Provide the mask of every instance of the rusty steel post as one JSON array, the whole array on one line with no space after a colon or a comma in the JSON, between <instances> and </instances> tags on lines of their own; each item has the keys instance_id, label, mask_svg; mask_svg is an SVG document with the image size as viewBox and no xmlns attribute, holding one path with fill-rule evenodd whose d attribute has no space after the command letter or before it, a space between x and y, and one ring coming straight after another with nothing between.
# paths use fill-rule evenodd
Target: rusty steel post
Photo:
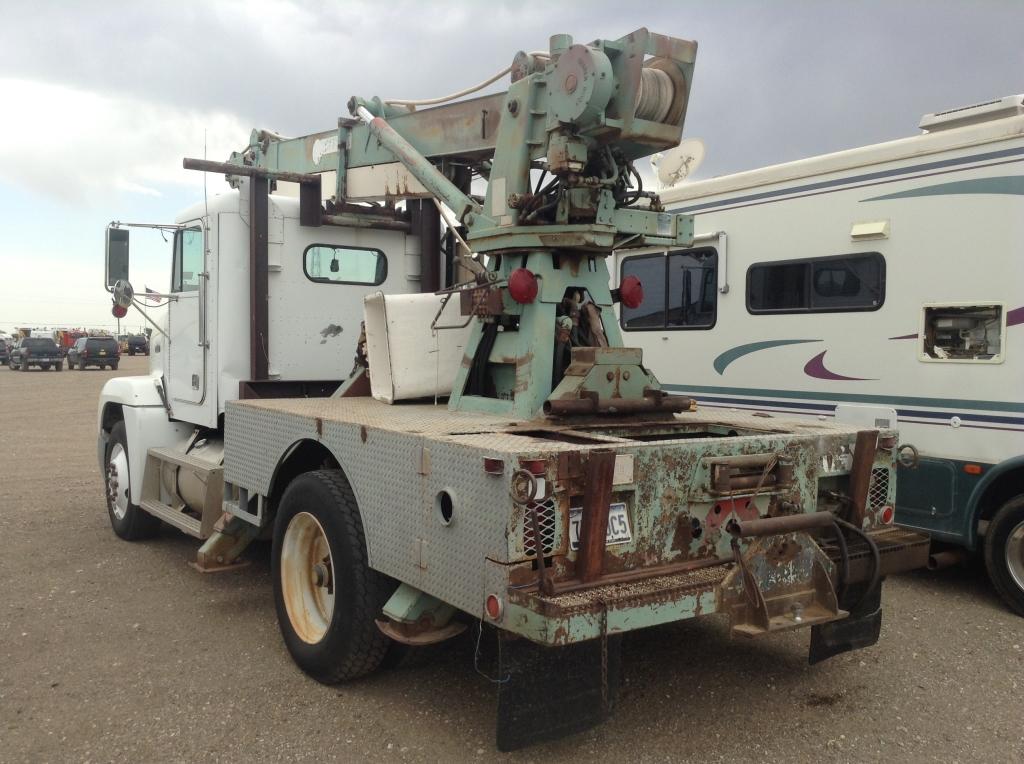
<instances>
[{"instance_id":1,"label":"rusty steel post","mask_svg":"<svg viewBox=\"0 0 1024 764\"><path fill-rule=\"evenodd\" d=\"M600 577L603 571L603 564L612 491L615 454L613 450L601 449L591 452L586 469L586 482L584 490L579 543L576 564L578 578L584 582L590 582Z\"/></svg>"},{"instance_id":2,"label":"rusty steel post","mask_svg":"<svg viewBox=\"0 0 1024 764\"><path fill-rule=\"evenodd\" d=\"M859 528L863 526L865 516L872 466L874 462L878 436L878 430L865 430L857 432L850 475L849 492L852 506L850 522Z\"/></svg>"},{"instance_id":3,"label":"rusty steel post","mask_svg":"<svg viewBox=\"0 0 1024 764\"><path fill-rule=\"evenodd\" d=\"M266 380L269 375L269 337L268 273L269 183L268 178L254 175L250 181L250 203L249 207L250 221L250 380Z\"/></svg>"}]
</instances>

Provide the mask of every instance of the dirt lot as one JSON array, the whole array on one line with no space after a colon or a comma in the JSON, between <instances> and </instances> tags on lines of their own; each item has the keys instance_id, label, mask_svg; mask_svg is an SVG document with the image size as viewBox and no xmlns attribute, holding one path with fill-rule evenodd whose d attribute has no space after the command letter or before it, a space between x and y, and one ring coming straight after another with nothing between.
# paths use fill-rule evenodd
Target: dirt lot
<instances>
[{"instance_id":1,"label":"dirt lot","mask_svg":"<svg viewBox=\"0 0 1024 764\"><path fill-rule=\"evenodd\" d=\"M141 373L149 359L124 358L120 371L13 372L0 368L0 481L0 761L292 760L496 760L493 744L494 687L474 671L471 639L446 645L429 660L340 687L319 686L293 667L279 636L273 612L268 546L256 547L248 569L204 577L186 566L197 544L168 529L155 541L132 544L115 539L108 525L95 449L95 402L103 382L114 374ZM757 642L729 641L721 622L704 620L627 636L624 646L625 686L614 719L594 731L504 758L531 762L579 757L619 760L786 760L1024 761L1024 621L1005 610L975 568L900 577L887 583L882 641L876 647L811 668L806 665L807 634L792 634Z\"/></svg>"}]
</instances>

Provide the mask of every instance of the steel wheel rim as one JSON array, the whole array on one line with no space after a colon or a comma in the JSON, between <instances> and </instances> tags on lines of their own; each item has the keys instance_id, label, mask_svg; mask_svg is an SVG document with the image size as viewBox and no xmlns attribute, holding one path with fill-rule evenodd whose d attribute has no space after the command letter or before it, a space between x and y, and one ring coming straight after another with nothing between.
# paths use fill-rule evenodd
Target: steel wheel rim
<instances>
[{"instance_id":1,"label":"steel wheel rim","mask_svg":"<svg viewBox=\"0 0 1024 764\"><path fill-rule=\"evenodd\" d=\"M111 451L109 463L111 470L108 480L110 481L109 491L112 498L112 511L116 518L120 520L126 516L129 504L129 492L130 486L127 454L121 443L115 443Z\"/></svg>"},{"instance_id":2,"label":"steel wheel rim","mask_svg":"<svg viewBox=\"0 0 1024 764\"><path fill-rule=\"evenodd\" d=\"M289 522L282 542L280 569L282 593L289 620L296 634L306 643L315 644L322 640L330 625L333 616L335 600L335 571L326 534L318 520L311 513L299 512Z\"/></svg>"},{"instance_id":3,"label":"steel wheel rim","mask_svg":"<svg viewBox=\"0 0 1024 764\"><path fill-rule=\"evenodd\" d=\"M1007 567L1017 587L1024 592L1024 520L1010 531L1005 546L1005 552Z\"/></svg>"}]
</instances>

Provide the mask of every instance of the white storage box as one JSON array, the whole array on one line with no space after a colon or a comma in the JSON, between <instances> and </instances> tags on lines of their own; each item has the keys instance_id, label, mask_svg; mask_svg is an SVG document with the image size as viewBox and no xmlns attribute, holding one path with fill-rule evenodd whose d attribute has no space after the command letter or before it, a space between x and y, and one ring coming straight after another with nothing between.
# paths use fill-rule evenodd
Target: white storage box
<instances>
[{"instance_id":1,"label":"white storage box","mask_svg":"<svg viewBox=\"0 0 1024 764\"><path fill-rule=\"evenodd\" d=\"M364 297L364 308L367 356L370 371L371 393L375 399L388 403L403 400L450 395L457 371L461 365L472 324L476 320L461 315L459 295L452 296L437 322L437 326L467 325L461 328L431 330L431 326L445 298L434 294L385 294L378 292Z\"/></svg>"}]
</instances>

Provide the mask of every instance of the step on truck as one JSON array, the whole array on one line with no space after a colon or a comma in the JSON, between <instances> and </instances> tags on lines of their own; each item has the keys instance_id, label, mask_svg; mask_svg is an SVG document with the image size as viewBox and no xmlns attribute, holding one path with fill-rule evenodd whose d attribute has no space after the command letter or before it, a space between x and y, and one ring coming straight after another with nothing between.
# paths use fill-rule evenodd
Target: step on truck
<instances>
[{"instance_id":1,"label":"step on truck","mask_svg":"<svg viewBox=\"0 0 1024 764\"><path fill-rule=\"evenodd\" d=\"M354 98L335 129L294 139L259 130L226 163L185 159L185 167L224 174L231 188L184 212L173 225L172 274L165 319L154 331L149 375L111 379L100 394L98 451L113 530L129 541L154 535L162 521L202 540L194 565L201 571L231 569L254 538L271 537L274 598L284 644L302 671L328 684L367 675L402 651L484 627L497 638L498 747L506 751L583 729L604 720L617 699L622 634L638 629L721 613L735 638L757 638L783 630L810 629L810 662L878 642L883 577L924 564L928 540L893 526L895 431L699 409L687 395L668 394L648 369L639 349L624 347L613 305L639 306L663 287L626 278L612 291L605 259L615 250L691 243L693 218L665 212L656 194L644 189L633 162L681 140L697 44L640 30L620 39L579 44L555 34L547 51L515 55L506 92L423 102ZM106 281L118 315L137 305L128 277L129 224L112 224L107 231Z\"/></svg>"}]
</instances>

